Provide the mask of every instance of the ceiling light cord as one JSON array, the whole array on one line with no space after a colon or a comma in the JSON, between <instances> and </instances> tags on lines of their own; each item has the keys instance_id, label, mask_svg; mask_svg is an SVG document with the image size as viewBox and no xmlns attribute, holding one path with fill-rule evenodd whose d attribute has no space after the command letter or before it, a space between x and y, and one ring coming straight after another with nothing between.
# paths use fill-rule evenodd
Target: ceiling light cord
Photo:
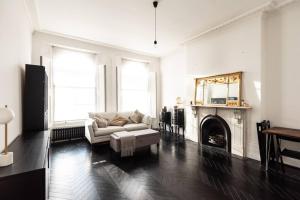
<instances>
[{"instance_id":1,"label":"ceiling light cord","mask_svg":"<svg viewBox=\"0 0 300 200\"><path fill-rule=\"evenodd\" d=\"M156 39L156 33L157 29L156 31L157 27L157 23L156 25L157 20L156 11L156 7L155 9L155 41Z\"/></svg>"},{"instance_id":2,"label":"ceiling light cord","mask_svg":"<svg viewBox=\"0 0 300 200\"><path fill-rule=\"evenodd\" d=\"M153 4L155 11L155 25L154 30L155 34L154 32L155 37L154 44L156 47L157 43L157 14L156 10L158 5L158 1L154 1Z\"/></svg>"}]
</instances>

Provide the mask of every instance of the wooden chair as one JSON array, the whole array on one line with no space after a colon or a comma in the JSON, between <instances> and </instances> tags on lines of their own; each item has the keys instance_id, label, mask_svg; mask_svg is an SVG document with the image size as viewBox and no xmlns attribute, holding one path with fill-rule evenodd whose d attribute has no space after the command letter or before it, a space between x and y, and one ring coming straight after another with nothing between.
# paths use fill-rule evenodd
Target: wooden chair
<instances>
[{"instance_id":1,"label":"wooden chair","mask_svg":"<svg viewBox=\"0 0 300 200\"><path fill-rule=\"evenodd\" d=\"M261 121L263 122L257 123L257 130L259 147L261 160L261 164L263 165L267 164L265 163L266 147L266 136L261 132L263 131L270 128L270 121L266 120ZM270 135L268 135L269 139L271 143L270 148L270 157L273 161L276 160L276 161L281 163L281 167L284 172L284 165L281 150L280 143L280 139L279 137L275 137L276 141L276 148L275 147L274 142L274 138Z\"/></svg>"},{"instance_id":2,"label":"wooden chair","mask_svg":"<svg viewBox=\"0 0 300 200\"><path fill-rule=\"evenodd\" d=\"M265 135L261 132L263 131L270 128L270 121L264 120L263 121L256 124L257 126L258 141L260 154L261 160L261 164L263 165L267 164L265 163L266 153L266 140ZM271 155L270 157L274 158L274 143L272 138L271 140L271 144L270 155Z\"/></svg>"}]
</instances>

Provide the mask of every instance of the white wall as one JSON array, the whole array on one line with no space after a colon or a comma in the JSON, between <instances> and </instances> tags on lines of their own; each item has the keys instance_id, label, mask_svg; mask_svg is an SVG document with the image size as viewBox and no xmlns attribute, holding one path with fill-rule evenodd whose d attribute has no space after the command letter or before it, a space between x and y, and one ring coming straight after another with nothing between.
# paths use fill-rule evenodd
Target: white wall
<instances>
[{"instance_id":1,"label":"white wall","mask_svg":"<svg viewBox=\"0 0 300 200\"><path fill-rule=\"evenodd\" d=\"M266 57L265 63L266 95L265 94L266 102L265 106L267 119L270 119L273 126L280 126L300 129L300 103L299 105L300 94L299 90L300 84L300 36L300 28L299 24L300 14L300 2L296 2L281 9L268 14L265 19L266 51L265 53ZM300 147L300 143L285 143L285 146L299 151ZM300 166L300 162L296 162L290 159L288 163Z\"/></svg>"},{"instance_id":2,"label":"white wall","mask_svg":"<svg viewBox=\"0 0 300 200\"><path fill-rule=\"evenodd\" d=\"M184 48L181 48L171 53L169 56L165 57L161 60L161 73L161 78L162 86L161 90L162 106L166 106L170 107L175 105L177 96L178 97L183 97L185 96L184 77L185 72L186 74Z\"/></svg>"},{"instance_id":3,"label":"white wall","mask_svg":"<svg viewBox=\"0 0 300 200\"><path fill-rule=\"evenodd\" d=\"M22 98L22 76L24 72L25 63L31 63L31 57L32 27L28 17L29 16L23 0L1 0L0 3L0 54L0 106L3 107L6 105L14 110L16 117L9 125L8 139L9 143L15 139L21 133L22 115L21 108ZM0 131L0 150L2 151L4 147L4 128L1 124Z\"/></svg>"},{"instance_id":4,"label":"white wall","mask_svg":"<svg viewBox=\"0 0 300 200\"><path fill-rule=\"evenodd\" d=\"M194 84L193 77L199 77L231 72L240 71L244 71L243 82L243 99L254 108L248 113L247 144L247 157L253 158L259 160L259 155L255 123L263 119L270 119L273 126L282 126L300 129L300 120L299 116L300 110L300 105L298 101L300 94L297 89L300 85L299 73L300 55L300 28L298 20L300 17L300 2L296 1L281 8L266 12L257 13L225 26L186 43L183 48L170 55L162 58L161 65L162 86L164 93L162 96L162 105L173 106L175 100L172 100L175 96L185 94L186 103L194 99ZM176 80L185 80L185 87L180 86L173 90L170 83L171 80L176 87ZM299 151L300 145L293 143L285 142L284 145ZM299 167L300 163L290 159L286 159L286 163ZM173 64L178 73L171 73ZM195 140L195 136L189 136L187 132L187 137ZM187 126L188 131L193 129ZM184 63L184 65L178 64L175 63Z\"/></svg>"},{"instance_id":5,"label":"white wall","mask_svg":"<svg viewBox=\"0 0 300 200\"><path fill-rule=\"evenodd\" d=\"M157 109L161 108L160 99L160 81L159 77L160 60L159 58L143 55L127 51L104 46L93 43L88 41L84 41L78 40L56 35L39 32L35 32L33 35L32 58L33 64L39 64L40 55L46 59L51 60L52 55L51 50L51 46L58 46L77 49L84 50L99 54L103 63L107 65L107 100L106 98L107 106L107 111L116 111L117 100L116 95L116 66L120 65L122 58L127 58L146 61L150 63L151 72L157 72Z\"/></svg>"},{"instance_id":6,"label":"white wall","mask_svg":"<svg viewBox=\"0 0 300 200\"><path fill-rule=\"evenodd\" d=\"M187 104L194 99L194 81L193 77L200 77L240 71L244 72L244 77L243 98L254 108L250 111L248 120L249 124L247 131L247 156L253 158L258 159L259 153L258 149L255 122L261 120L260 104L261 106L260 95L260 90L261 76L260 72L261 64L261 14L256 14L218 30L214 31L199 38L186 43L182 53L185 55L178 55L178 53L162 58L161 66L162 76L162 88L169 87L170 83L168 82L171 78L178 85L177 80L184 80L180 87L175 88L171 90L165 91L162 97L162 105L171 106L175 104L168 98L173 98L178 94L185 93L184 98ZM179 72L174 73L169 70L176 63L185 63L185 65L175 67L180 69ZM188 134L195 134L195 132L191 133L187 132L187 138L195 139L197 136ZM175 96L173 91L177 91Z\"/></svg>"}]
</instances>

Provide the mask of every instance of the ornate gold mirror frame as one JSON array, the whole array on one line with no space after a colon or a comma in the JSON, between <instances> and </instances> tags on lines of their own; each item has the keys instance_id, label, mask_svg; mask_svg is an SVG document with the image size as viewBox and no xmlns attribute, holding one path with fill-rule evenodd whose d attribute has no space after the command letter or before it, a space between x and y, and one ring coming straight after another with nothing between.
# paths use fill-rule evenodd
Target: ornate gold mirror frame
<instances>
[{"instance_id":1,"label":"ornate gold mirror frame","mask_svg":"<svg viewBox=\"0 0 300 200\"><path fill-rule=\"evenodd\" d=\"M241 99L242 77L242 72L237 72L233 73L219 75L199 78L195 78L195 100L194 98L195 105L212 105L233 106L231 107L237 106L241 106ZM213 88L218 88L221 98L215 98L211 97L211 93L215 93L217 92L212 92Z\"/></svg>"}]
</instances>

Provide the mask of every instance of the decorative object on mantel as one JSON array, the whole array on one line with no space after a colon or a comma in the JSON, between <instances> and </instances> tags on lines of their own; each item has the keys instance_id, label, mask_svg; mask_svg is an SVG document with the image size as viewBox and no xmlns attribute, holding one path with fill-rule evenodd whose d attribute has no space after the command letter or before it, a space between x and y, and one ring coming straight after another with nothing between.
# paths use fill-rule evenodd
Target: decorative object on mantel
<instances>
[{"instance_id":1,"label":"decorative object on mantel","mask_svg":"<svg viewBox=\"0 0 300 200\"><path fill-rule=\"evenodd\" d=\"M245 107L249 107L249 104L247 103L243 100L241 102L241 106Z\"/></svg>"},{"instance_id":2,"label":"decorative object on mantel","mask_svg":"<svg viewBox=\"0 0 300 200\"><path fill-rule=\"evenodd\" d=\"M0 108L0 124L4 124L5 126L5 146L4 153L1 153L0 156L0 167L2 167L10 165L13 163L13 152L8 152L8 148L7 139L8 141L7 132L8 129L7 124L11 121L12 121L15 116L14 112L10 109L6 107L8 106L6 104L5 108Z\"/></svg>"},{"instance_id":3,"label":"decorative object on mantel","mask_svg":"<svg viewBox=\"0 0 300 200\"><path fill-rule=\"evenodd\" d=\"M177 97L176 100L176 106L181 107L183 106L183 101L181 97Z\"/></svg>"},{"instance_id":4,"label":"decorative object on mantel","mask_svg":"<svg viewBox=\"0 0 300 200\"><path fill-rule=\"evenodd\" d=\"M233 107L241 107L241 99L242 77L242 72L237 72L233 73L219 75L200 78L196 78L195 83L195 105L211 105Z\"/></svg>"}]
</instances>

